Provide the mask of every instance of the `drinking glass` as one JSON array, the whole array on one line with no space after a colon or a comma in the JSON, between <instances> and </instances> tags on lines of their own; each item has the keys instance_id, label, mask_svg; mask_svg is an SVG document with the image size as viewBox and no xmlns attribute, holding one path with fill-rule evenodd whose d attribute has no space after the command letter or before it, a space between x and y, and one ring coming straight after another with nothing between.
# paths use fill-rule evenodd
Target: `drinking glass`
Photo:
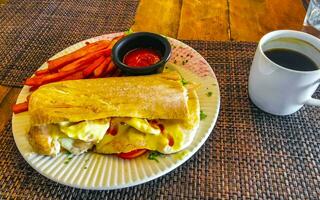
<instances>
[{"instance_id":1,"label":"drinking glass","mask_svg":"<svg viewBox=\"0 0 320 200\"><path fill-rule=\"evenodd\" d=\"M303 31L313 35L319 38L320 38L320 0L310 0L307 12L304 20L303 27Z\"/></svg>"}]
</instances>

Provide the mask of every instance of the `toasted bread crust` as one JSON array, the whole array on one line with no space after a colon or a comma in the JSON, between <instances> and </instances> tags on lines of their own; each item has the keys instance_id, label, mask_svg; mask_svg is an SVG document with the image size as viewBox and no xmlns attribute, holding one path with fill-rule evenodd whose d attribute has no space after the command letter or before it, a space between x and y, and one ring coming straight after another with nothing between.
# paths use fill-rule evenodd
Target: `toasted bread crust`
<instances>
[{"instance_id":1,"label":"toasted bread crust","mask_svg":"<svg viewBox=\"0 0 320 200\"><path fill-rule=\"evenodd\" d=\"M67 81L48 84L41 87L32 94L29 101L29 110L32 125L55 123L63 121L67 121L74 122L84 120L92 120L110 117L132 117L154 119L184 119L188 116L187 95L187 91L182 85L180 75L176 72L171 72L154 75L146 76L118 77Z\"/></svg>"}]
</instances>

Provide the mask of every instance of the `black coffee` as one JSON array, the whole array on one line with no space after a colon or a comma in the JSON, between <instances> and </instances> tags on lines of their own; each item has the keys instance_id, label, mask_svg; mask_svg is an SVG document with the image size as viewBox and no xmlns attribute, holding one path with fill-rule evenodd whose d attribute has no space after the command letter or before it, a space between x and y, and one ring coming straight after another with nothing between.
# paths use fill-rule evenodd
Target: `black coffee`
<instances>
[{"instance_id":1,"label":"black coffee","mask_svg":"<svg viewBox=\"0 0 320 200\"><path fill-rule=\"evenodd\" d=\"M278 48L280 49L271 49L264 52L267 57L272 61L281 66L290 69L300 71L311 71L318 70L319 68L317 64L311 59L305 55L296 51L287 49L282 49Z\"/></svg>"}]
</instances>

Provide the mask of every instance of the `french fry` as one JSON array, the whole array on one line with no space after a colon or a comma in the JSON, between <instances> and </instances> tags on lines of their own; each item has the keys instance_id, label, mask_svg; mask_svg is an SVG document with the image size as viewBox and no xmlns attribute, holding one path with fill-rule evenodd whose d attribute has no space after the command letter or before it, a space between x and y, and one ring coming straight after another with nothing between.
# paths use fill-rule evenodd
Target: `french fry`
<instances>
[{"instance_id":1,"label":"french fry","mask_svg":"<svg viewBox=\"0 0 320 200\"><path fill-rule=\"evenodd\" d=\"M107 69L109 62L110 64L111 59L112 58L108 57L94 70L94 77L97 77L95 78L103 76L105 71L106 71L106 67Z\"/></svg>"},{"instance_id":2,"label":"french fry","mask_svg":"<svg viewBox=\"0 0 320 200\"><path fill-rule=\"evenodd\" d=\"M48 61L48 67L49 71L54 72L66 65L88 54L89 53L96 52L100 50L104 49L108 47L110 43L110 41L104 40L100 40L102 41L98 41L95 43L91 43L71 53L55 59L51 60Z\"/></svg>"},{"instance_id":3,"label":"french fry","mask_svg":"<svg viewBox=\"0 0 320 200\"><path fill-rule=\"evenodd\" d=\"M74 70L84 65L86 65L92 62L97 59L102 55L109 56L111 55L111 50L107 49L104 49L97 52L93 52L71 63L65 66L59 70L59 72L66 71Z\"/></svg>"},{"instance_id":4,"label":"french fry","mask_svg":"<svg viewBox=\"0 0 320 200\"><path fill-rule=\"evenodd\" d=\"M16 114L23 112L28 111L28 103L26 100L25 102L16 104L12 106L12 111Z\"/></svg>"}]
</instances>

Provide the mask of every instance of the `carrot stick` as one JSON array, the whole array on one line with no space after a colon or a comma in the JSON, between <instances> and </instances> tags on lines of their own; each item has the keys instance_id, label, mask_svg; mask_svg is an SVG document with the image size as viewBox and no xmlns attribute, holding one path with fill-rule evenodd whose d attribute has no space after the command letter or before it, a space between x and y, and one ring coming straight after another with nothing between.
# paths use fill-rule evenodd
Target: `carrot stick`
<instances>
[{"instance_id":1,"label":"carrot stick","mask_svg":"<svg viewBox=\"0 0 320 200\"><path fill-rule=\"evenodd\" d=\"M26 111L28 111L28 103L26 100L25 102L16 104L12 106L12 111L16 114Z\"/></svg>"},{"instance_id":2,"label":"carrot stick","mask_svg":"<svg viewBox=\"0 0 320 200\"><path fill-rule=\"evenodd\" d=\"M94 70L94 77L101 77L104 73L106 71L106 67L107 69L109 62L110 64L111 59L112 58L108 57Z\"/></svg>"},{"instance_id":3,"label":"carrot stick","mask_svg":"<svg viewBox=\"0 0 320 200\"><path fill-rule=\"evenodd\" d=\"M58 71L68 71L72 70L77 69L77 68L87 64L97 59L102 55L110 56L111 54L111 50L105 49L104 49L97 52L93 52L71 63L65 66Z\"/></svg>"},{"instance_id":4,"label":"carrot stick","mask_svg":"<svg viewBox=\"0 0 320 200\"><path fill-rule=\"evenodd\" d=\"M96 43L92 43L81 48L71 53L55 59L51 60L48 61L48 67L49 71L55 71L59 69L65 65L70 63L88 54L89 53L95 52L108 47L110 42L110 41L103 40L101 41L97 41Z\"/></svg>"}]
</instances>

